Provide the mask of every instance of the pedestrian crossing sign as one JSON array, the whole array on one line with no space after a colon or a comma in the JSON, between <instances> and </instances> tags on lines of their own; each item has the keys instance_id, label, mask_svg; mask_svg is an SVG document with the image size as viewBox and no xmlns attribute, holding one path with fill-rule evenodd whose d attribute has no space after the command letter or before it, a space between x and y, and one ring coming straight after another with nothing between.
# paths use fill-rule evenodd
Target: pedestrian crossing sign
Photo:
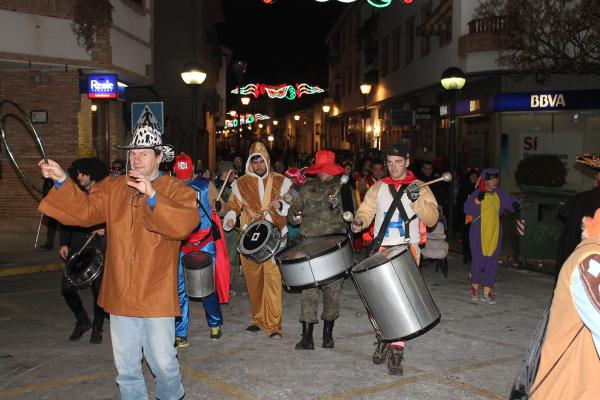
<instances>
[{"instance_id":1,"label":"pedestrian crossing sign","mask_svg":"<svg viewBox=\"0 0 600 400\"><path fill-rule=\"evenodd\" d=\"M131 122L132 132L135 132L140 126L150 126L157 130L162 134L164 131L164 115L163 102L137 102L131 104Z\"/></svg>"}]
</instances>

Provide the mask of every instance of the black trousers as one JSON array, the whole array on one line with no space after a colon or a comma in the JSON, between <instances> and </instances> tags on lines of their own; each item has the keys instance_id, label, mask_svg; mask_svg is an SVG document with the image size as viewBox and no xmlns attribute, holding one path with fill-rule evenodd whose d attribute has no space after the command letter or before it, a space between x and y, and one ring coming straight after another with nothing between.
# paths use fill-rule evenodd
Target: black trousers
<instances>
[{"instance_id":1,"label":"black trousers","mask_svg":"<svg viewBox=\"0 0 600 400\"><path fill-rule=\"evenodd\" d=\"M73 312L78 322L82 323L90 319L83 305L78 292L79 289L73 287L63 274L62 278L61 289L61 293L65 300L68 306ZM94 300L94 317L92 327L98 329L102 329L104 321L105 313L102 307L99 306L97 302L100 290L102 277L100 274L91 284L91 288Z\"/></svg>"}]
</instances>

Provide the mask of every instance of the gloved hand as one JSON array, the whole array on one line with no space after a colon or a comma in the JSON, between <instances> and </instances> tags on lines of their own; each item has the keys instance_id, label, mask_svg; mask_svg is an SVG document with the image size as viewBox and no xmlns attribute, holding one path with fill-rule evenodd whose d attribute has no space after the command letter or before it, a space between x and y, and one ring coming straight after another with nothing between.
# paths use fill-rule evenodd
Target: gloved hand
<instances>
[{"instance_id":1,"label":"gloved hand","mask_svg":"<svg viewBox=\"0 0 600 400\"><path fill-rule=\"evenodd\" d=\"M328 201L329 201L330 210L332 210L338 207L339 203L339 201L338 197L333 195L329 195Z\"/></svg>"},{"instance_id":2,"label":"gloved hand","mask_svg":"<svg viewBox=\"0 0 600 400\"><path fill-rule=\"evenodd\" d=\"M485 196L485 192L481 191L480 191L477 196L477 200L480 202L482 202L484 200Z\"/></svg>"},{"instance_id":3,"label":"gloved hand","mask_svg":"<svg viewBox=\"0 0 600 400\"><path fill-rule=\"evenodd\" d=\"M413 202L414 202L419 198L420 194L420 189L418 184L416 183L411 183L406 189L406 193L409 199Z\"/></svg>"},{"instance_id":4,"label":"gloved hand","mask_svg":"<svg viewBox=\"0 0 600 400\"><path fill-rule=\"evenodd\" d=\"M512 203L512 207L515 212L519 211L521 208L521 204L518 202L516 201Z\"/></svg>"},{"instance_id":5,"label":"gloved hand","mask_svg":"<svg viewBox=\"0 0 600 400\"><path fill-rule=\"evenodd\" d=\"M362 220L358 219L353 219L351 225L351 230L355 233L357 233L361 231L363 227L363 223Z\"/></svg>"}]
</instances>

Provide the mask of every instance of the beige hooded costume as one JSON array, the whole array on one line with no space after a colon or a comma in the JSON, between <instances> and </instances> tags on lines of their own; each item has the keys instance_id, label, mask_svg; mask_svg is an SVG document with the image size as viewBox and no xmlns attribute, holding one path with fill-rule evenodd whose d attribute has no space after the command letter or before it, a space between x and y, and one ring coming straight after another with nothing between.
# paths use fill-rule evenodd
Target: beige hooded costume
<instances>
[{"instance_id":1,"label":"beige hooded costume","mask_svg":"<svg viewBox=\"0 0 600 400\"><path fill-rule=\"evenodd\" d=\"M232 184L232 194L227 203L229 210L224 219L224 229L229 230L226 226L228 221L235 218L239 215L241 228L245 229L250 223L261 219L265 219L275 224L281 231L283 236L287 233L286 218L288 205L281 201L281 210L269 205L272 201L281 199L290 190L292 183L289 179L280 174L270 171L269 165L270 161L266 147L261 142L256 142L251 146L249 155L246 165L246 174ZM281 332L282 309L281 302L281 276L277 266L272 258L260 264L254 263L241 254L241 260L253 316L253 324L263 329L267 335ZM251 159L257 155L263 158L267 167L266 173L262 176L255 174L251 166Z\"/></svg>"}]
</instances>

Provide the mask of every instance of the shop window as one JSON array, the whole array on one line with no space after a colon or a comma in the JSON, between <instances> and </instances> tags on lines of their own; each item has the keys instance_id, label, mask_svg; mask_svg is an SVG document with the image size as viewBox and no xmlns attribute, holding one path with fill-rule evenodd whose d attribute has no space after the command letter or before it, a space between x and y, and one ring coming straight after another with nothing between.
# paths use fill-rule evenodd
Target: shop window
<instances>
[{"instance_id":1,"label":"shop window","mask_svg":"<svg viewBox=\"0 0 600 400\"><path fill-rule=\"evenodd\" d=\"M394 32L392 38L392 72L398 69L400 65L401 51L401 27L398 27Z\"/></svg>"},{"instance_id":2,"label":"shop window","mask_svg":"<svg viewBox=\"0 0 600 400\"><path fill-rule=\"evenodd\" d=\"M405 62L407 66L412 62L413 58L414 48L415 24L415 19L412 15L405 23L405 43L406 41L405 50Z\"/></svg>"}]
</instances>

